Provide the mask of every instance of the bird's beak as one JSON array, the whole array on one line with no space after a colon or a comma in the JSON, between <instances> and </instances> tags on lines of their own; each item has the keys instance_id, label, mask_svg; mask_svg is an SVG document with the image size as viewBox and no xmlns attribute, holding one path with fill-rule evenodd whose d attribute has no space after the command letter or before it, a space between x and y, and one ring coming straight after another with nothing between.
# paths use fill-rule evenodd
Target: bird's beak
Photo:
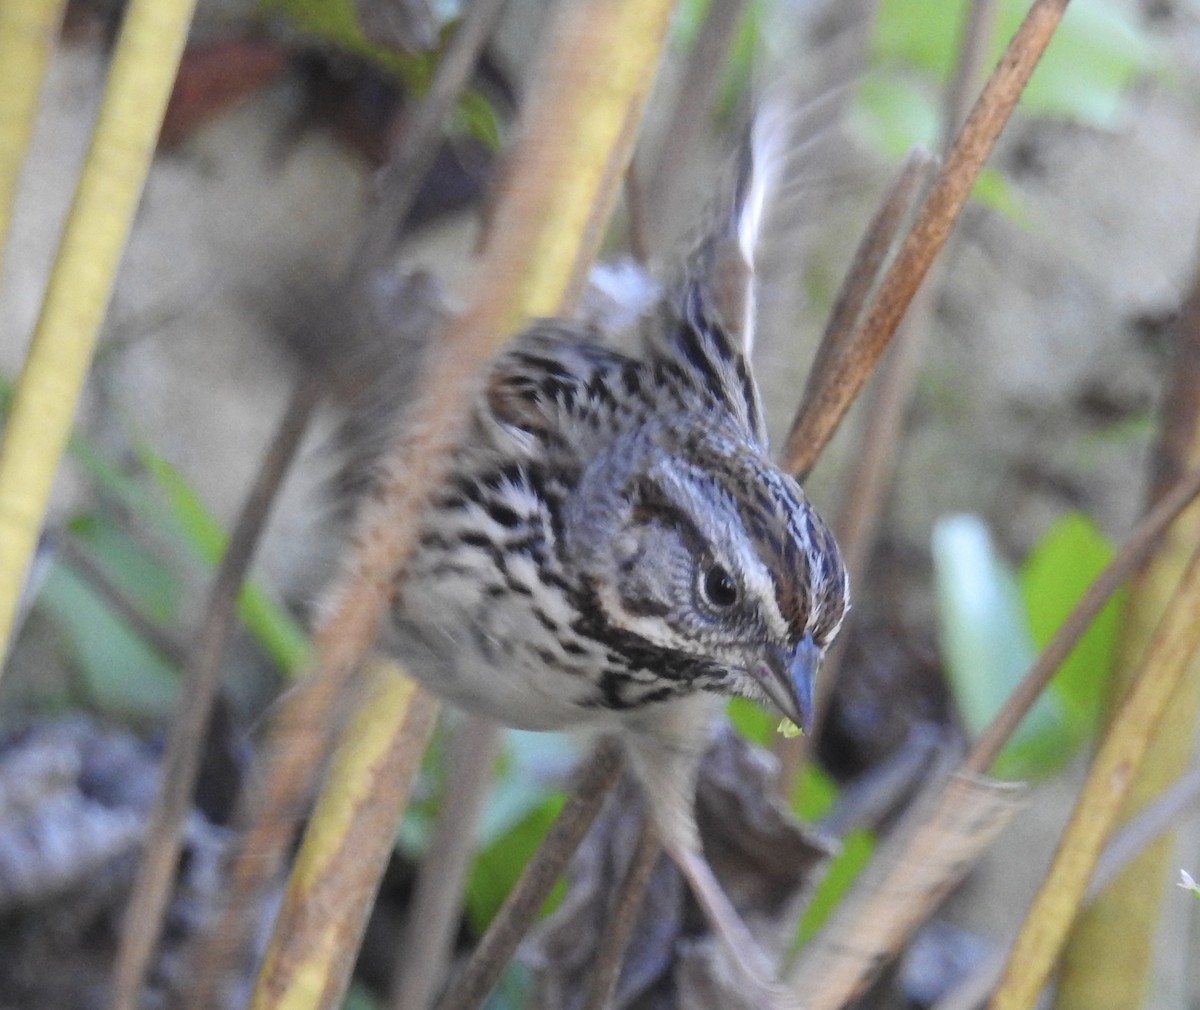
<instances>
[{"instance_id":1,"label":"bird's beak","mask_svg":"<svg viewBox=\"0 0 1200 1010\"><path fill-rule=\"evenodd\" d=\"M812 731L814 712L814 681L822 651L808 634L791 650L769 649L755 674L756 680L772 703L807 735Z\"/></svg>"}]
</instances>

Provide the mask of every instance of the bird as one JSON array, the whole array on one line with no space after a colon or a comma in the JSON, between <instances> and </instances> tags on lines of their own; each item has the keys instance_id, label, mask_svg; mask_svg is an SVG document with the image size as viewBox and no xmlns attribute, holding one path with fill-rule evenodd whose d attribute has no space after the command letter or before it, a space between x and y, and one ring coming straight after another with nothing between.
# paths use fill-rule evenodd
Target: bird
<instances>
[{"instance_id":1,"label":"bird","mask_svg":"<svg viewBox=\"0 0 1200 1010\"><path fill-rule=\"evenodd\" d=\"M631 327L636 347L620 350L598 322L575 318L536 320L498 355L480 383L471 416L445 481L429 497L413 552L393 588L380 644L435 694L471 713L526 730L592 729L617 735L644 790L652 823L741 968L760 982L770 971L703 860L693 812L695 779L713 721L727 697L743 696L768 704L805 731L813 727L813 678L850 605L848 580L833 534L797 482L771 459L761 398L750 361L755 314L753 249L763 212L763 192L776 170L745 157L724 207L672 281L656 286Z\"/></svg>"}]
</instances>

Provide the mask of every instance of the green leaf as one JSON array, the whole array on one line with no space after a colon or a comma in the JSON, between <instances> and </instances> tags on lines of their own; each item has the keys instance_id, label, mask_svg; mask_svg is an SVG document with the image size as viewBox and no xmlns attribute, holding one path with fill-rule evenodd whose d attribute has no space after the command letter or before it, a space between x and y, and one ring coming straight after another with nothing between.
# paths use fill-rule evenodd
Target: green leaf
<instances>
[{"instance_id":1,"label":"green leaf","mask_svg":"<svg viewBox=\"0 0 1200 1010\"><path fill-rule=\"evenodd\" d=\"M99 513L86 513L75 517L68 523L67 530L111 580L149 617L160 622L169 622L176 618L181 600L181 579L164 559L155 554L110 517Z\"/></svg>"},{"instance_id":2,"label":"green leaf","mask_svg":"<svg viewBox=\"0 0 1200 1010\"><path fill-rule=\"evenodd\" d=\"M837 798L839 790L832 778L811 761L806 763L803 774L798 778L793 789L792 808L795 814L805 821L814 822L825 816L829 812Z\"/></svg>"},{"instance_id":3,"label":"green leaf","mask_svg":"<svg viewBox=\"0 0 1200 1010\"><path fill-rule=\"evenodd\" d=\"M152 476L164 496L166 512L158 517L158 522L199 559L214 569L226 549L227 538L222 528L181 474L144 441L137 447L138 459ZM251 579L244 586L238 597L237 606L239 617L253 637L287 674L299 674L307 665L310 652L309 640L300 625L285 608L273 601L261 585Z\"/></svg>"},{"instance_id":4,"label":"green leaf","mask_svg":"<svg viewBox=\"0 0 1200 1010\"><path fill-rule=\"evenodd\" d=\"M843 839L841 852L831 861L825 874L817 886L815 893L802 918L798 929L795 947L800 947L807 943L822 927L869 861L875 849L876 839L872 832L861 829L850 833Z\"/></svg>"},{"instance_id":5,"label":"green leaf","mask_svg":"<svg viewBox=\"0 0 1200 1010\"><path fill-rule=\"evenodd\" d=\"M59 628L91 698L102 711L118 717L137 719L161 719L173 711L178 689L176 672L147 644L124 624L89 584L69 566L56 559L39 594L37 606Z\"/></svg>"},{"instance_id":6,"label":"green leaf","mask_svg":"<svg viewBox=\"0 0 1200 1010\"><path fill-rule=\"evenodd\" d=\"M494 151L500 150L502 142L500 126L495 110L487 99L480 92L468 88L462 94L455 112L455 121L461 128Z\"/></svg>"},{"instance_id":7,"label":"green leaf","mask_svg":"<svg viewBox=\"0 0 1200 1010\"><path fill-rule=\"evenodd\" d=\"M944 661L952 689L970 733L977 735L987 726L1033 661L1035 649L1014 573L997 556L985 526L977 516L959 515L942 519L934 527L933 550L940 636ZM995 773L1008 777L1025 777L1050 772L1069 756L1071 748L1062 708L1053 695L1044 693L1017 729L997 761Z\"/></svg>"},{"instance_id":8,"label":"green leaf","mask_svg":"<svg viewBox=\"0 0 1200 1010\"><path fill-rule=\"evenodd\" d=\"M776 729L779 722L778 716L770 713L762 706L746 698L734 697L727 704L727 713L735 729L747 740L762 747L770 747L777 736Z\"/></svg>"},{"instance_id":9,"label":"green leaf","mask_svg":"<svg viewBox=\"0 0 1200 1010\"><path fill-rule=\"evenodd\" d=\"M1078 512L1064 515L1053 524L1028 557L1021 570L1020 583L1033 639L1039 649L1047 644L1101 570L1110 562L1115 552L1112 544L1088 517ZM1062 702L1070 730L1076 741L1092 734L1106 694L1106 684L1115 658L1125 589L1115 595L1088 628L1055 677L1051 687Z\"/></svg>"},{"instance_id":10,"label":"green leaf","mask_svg":"<svg viewBox=\"0 0 1200 1010\"><path fill-rule=\"evenodd\" d=\"M546 802L547 797L559 791L558 786L569 774L579 758L579 749L569 736L562 734L513 730L505 730L505 743L479 830L481 848L491 845Z\"/></svg>"},{"instance_id":11,"label":"green leaf","mask_svg":"<svg viewBox=\"0 0 1200 1010\"><path fill-rule=\"evenodd\" d=\"M383 46L369 40L360 27L354 0L260 0L260 9L265 15L280 14L287 18L298 31L314 37L322 43L335 46L349 53L369 60L398 77L408 89L420 94L427 89L437 57L436 53L407 54Z\"/></svg>"},{"instance_id":12,"label":"green leaf","mask_svg":"<svg viewBox=\"0 0 1200 1010\"><path fill-rule=\"evenodd\" d=\"M222 529L181 475L144 440L137 447L139 462L154 476L166 500L152 492L141 478L113 464L86 438L75 432L68 442L68 454L98 486L108 492L145 527L173 543L180 543L212 570L218 563L228 541ZM308 638L298 621L285 608L274 602L259 584L250 579L238 599L238 616L251 634L286 674L297 675L307 666L310 648ZM0 413L6 413L12 396L12 381L0 374Z\"/></svg>"},{"instance_id":13,"label":"green leaf","mask_svg":"<svg viewBox=\"0 0 1200 1010\"><path fill-rule=\"evenodd\" d=\"M561 792L549 797L514 827L480 852L475 860L468 880L465 903L467 916L474 929L481 935L537 849L562 807L565 797ZM549 907L561 900L562 882L548 901Z\"/></svg>"},{"instance_id":14,"label":"green leaf","mask_svg":"<svg viewBox=\"0 0 1200 1010\"><path fill-rule=\"evenodd\" d=\"M1155 53L1149 37L1128 7L1113 0L1077 0L1069 8L1021 98L1022 107L1038 114L1068 118L1097 127L1113 127L1121 111L1126 91L1135 78L1152 68ZM875 60L888 67L902 66L920 70L941 88L949 80L957 62L960 36L967 0L882 0L872 43ZM993 66L1027 12L1030 0L1001 0L988 55Z\"/></svg>"}]
</instances>

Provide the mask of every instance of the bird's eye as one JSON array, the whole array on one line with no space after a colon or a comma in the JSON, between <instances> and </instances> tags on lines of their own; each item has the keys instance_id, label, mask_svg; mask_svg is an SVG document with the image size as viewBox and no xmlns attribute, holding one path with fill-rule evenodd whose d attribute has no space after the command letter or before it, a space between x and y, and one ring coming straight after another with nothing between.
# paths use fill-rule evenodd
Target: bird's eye
<instances>
[{"instance_id":1,"label":"bird's eye","mask_svg":"<svg viewBox=\"0 0 1200 1010\"><path fill-rule=\"evenodd\" d=\"M737 586L729 572L722 565L714 564L705 572L702 585L705 599L713 606L724 609L733 605L737 602L738 594Z\"/></svg>"}]
</instances>

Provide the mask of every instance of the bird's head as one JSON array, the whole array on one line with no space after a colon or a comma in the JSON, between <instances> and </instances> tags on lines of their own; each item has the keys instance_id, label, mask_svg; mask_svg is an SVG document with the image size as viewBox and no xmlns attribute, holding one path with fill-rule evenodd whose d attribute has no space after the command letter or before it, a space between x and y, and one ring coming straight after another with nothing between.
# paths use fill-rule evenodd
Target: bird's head
<instances>
[{"instance_id":1,"label":"bird's head","mask_svg":"<svg viewBox=\"0 0 1200 1010\"><path fill-rule=\"evenodd\" d=\"M692 681L706 689L768 701L803 729L812 727L813 683L818 663L840 627L848 605L847 577L834 538L797 483L734 432L693 426L687 430L660 430L619 441L589 465L566 512L564 541L592 609L589 619L599 638L606 633L613 647L663 678Z\"/></svg>"}]
</instances>

